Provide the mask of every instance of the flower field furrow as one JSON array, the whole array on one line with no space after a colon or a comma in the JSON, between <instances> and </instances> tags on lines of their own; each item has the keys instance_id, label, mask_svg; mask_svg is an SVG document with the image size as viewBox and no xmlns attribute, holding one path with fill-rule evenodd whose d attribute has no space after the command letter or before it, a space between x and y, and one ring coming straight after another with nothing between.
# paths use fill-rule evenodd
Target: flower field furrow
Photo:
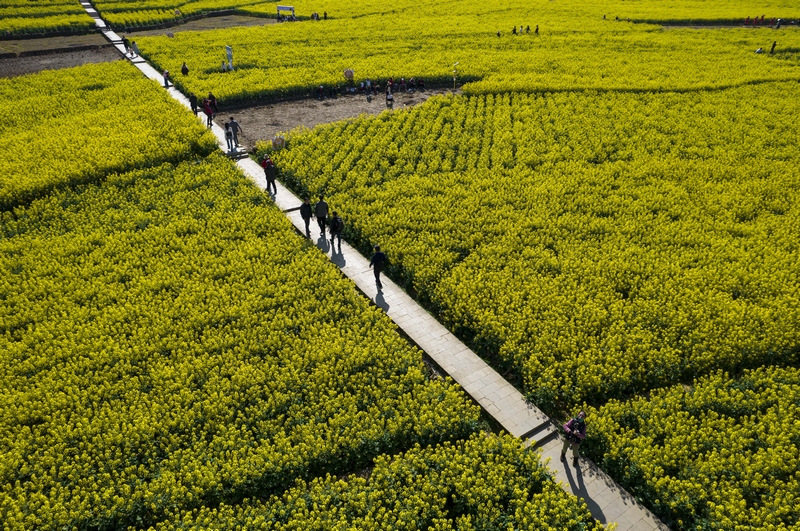
<instances>
[{"instance_id":1,"label":"flower field furrow","mask_svg":"<svg viewBox=\"0 0 800 531\"><path fill-rule=\"evenodd\" d=\"M776 83L710 92L653 94L609 93L558 93L535 96L519 94L435 98L410 111L360 119L292 136L289 149L275 154L285 181L302 192L324 193L348 221L350 236L365 248L377 242L390 252L392 272L437 310L447 324L488 355L497 355L519 371L529 394L547 411L605 400L687 380L719 368L734 371L767 363L798 363L798 218L797 134L793 119L798 93L797 83Z\"/></svg>"},{"instance_id":2,"label":"flower field furrow","mask_svg":"<svg viewBox=\"0 0 800 531\"><path fill-rule=\"evenodd\" d=\"M95 28L95 22L75 0L38 0L33 4L26 0L1 0L0 5L0 38L12 38L22 35L33 33L50 33L54 32L87 33Z\"/></svg>"},{"instance_id":3,"label":"flower field furrow","mask_svg":"<svg viewBox=\"0 0 800 531\"><path fill-rule=\"evenodd\" d=\"M186 158L207 154L216 149L216 141L191 114L187 113L152 81L146 79L132 66L121 61L110 65L91 65L60 71L48 71L35 75L0 80L0 98L15 102L6 111L0 129L0 143L5 154L0 161L0 209L5 210L40 196L55 187L101 179L107 172L124 171L166 161L177 162Z\"/></svg>"},{"instance_id":4,"label":"flower field furrow","mask_svg":"<svg viewBox=\"0 0 800 531\"><path fill-rule=\"evenodd\" d=\"M426 449L418 447L391 459L387 455L378 459L368 478L350 476L345 481L328 476L307 483L301 481L281 495L264 502L249 501L237 506L223 505L216 509L201 509L184 513L155 527L155 531L217 529L285 530L296 529L327 531L332 529L387 530L456 530L500 529L578 531L600 530L605 528L591 518L583 503L568 495L550 480L534 452L522 449L519 442L511 437L477 435L468 440Z\"/></svg>"},{"instance_id":5,"label":"flower field furrow","mask_svg":"<svg viewBox=\"0 0 800 531\"><path fill-rule=\"evenodd\" d=\"M428 380L418 351L409 347L379 310L370 307L317 250L293 234L287 220L220 155L206 159L110 176L103 183L58 192L2 215L0 246L0 401L5 405L0 421L0 519L7 530L108 529L155 523L170 512L284 490L298 478L357 470L379 455L466 436L476 430L479 414L449 382Z\"/></svg>"},{"instance_id":6,"label":"flower field furrow","mask_svg":"<svg viewBox=\"0 0 800 531\"><path fill-rule=\"evenodd\" d=\"M800 437L800 409L800 369L764 367L733 379L721 371L696 380L692 386L676 386L655 391L649 397L624 401L612 400L597 410L591 410L592 433L586 447L599 464L614 474L631 492L644 499L675 529L796 529L800 522Z\"/></svg>"}]
</instances>

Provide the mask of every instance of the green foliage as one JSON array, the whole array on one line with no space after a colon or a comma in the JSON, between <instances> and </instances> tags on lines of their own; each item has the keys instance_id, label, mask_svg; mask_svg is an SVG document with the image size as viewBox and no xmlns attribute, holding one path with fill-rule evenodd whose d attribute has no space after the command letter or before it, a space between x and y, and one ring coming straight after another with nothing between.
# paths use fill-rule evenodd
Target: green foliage
<instances>
[{"instance_id":1,"label":"green foliage","mask_svg":"<svg viewBox=\"0 0 800 531\"><path fill-rule=\"evenodd\" d=\"M735 371L768 363L798 363L800 205L797 201L800 178L796 128L800 87L795 83L775 83L708 92L642 94L593 92L436 98L413 110L357 119L291 137L288 149L274 155L285 181L299 190L326 194L362 243L379 244L388 252L397 277L405 280L438 312L445 323L487 354L498 355L521 373L526 390L553 413L557 404L570 408L688 380L719 368Z\"/></svg>"},{"instance_id":2,"label":"green foliage","mask_svg":"<svg viewBox=\"0 0 800 531\"><path fill-rule=\"evenodd\" d=\"M642 498L675 529L797 529L800 524L800 403L800 369L764 367L734 379L719 371L697 380L692 387L676 386L655 391L650 397L623 401L612 400L597 410L588 411L591 421L587 449L596 462L609 471L629 490Z\"/></svg>"},{"instance_id":3,"label":"green foliage","mask_svg":"<svg viewBox=\"0 0 800 531\"><path fill-rule=\"evenodd\" d=\"M299 478L354 470L368 465L376 455L467 436L477 428L478 412L450 382L427 379L420 354L396 333L393 324L365 300L315 248L294 234L287 219L226 160L216 154L206 159L109 176L104 183L59 192L3 215L0 229L0 435L0 518L6 530L115 529L158 522L167 512L280 491Z\"/></svg>"},{"instance_id":4,"label":"green foliage","mask_svg":"<svg viewBox=\"0 0 800 531\"><path fill-rule=\"evenodd\" d=\"M329 476L307 483L300 481L281 496L274 496L265 502L249 501L235 507L223 505L216 509L201 509L184 513L172 521L157 525L156 531L223 529L259 530L295 530L320 531L353 529L389 531L518 529L523 530L584 531L605 529L592 519L583 503L568 495L552 481L540 464L535 452L522 449L519 441L509 436L499 437L477 434L468 440L425 449L418 446L402 455L378 457L368 479L352 476L343 481Z\"/></svg>"},{"instance_id":5,"label":"green foliage","mask_svg":"<svg viewBox=\"0 0 800 531\"><path fill-rule=\"evenodd\" d=\"M4 147L0 163L0 210L5 210L45 194L54 187L101 180L107 173L120 172L166 162L176 162L198 155L205 155L217 149L216 140L196 119L131 65L121 61L113 64L95 64L0 80L0 98L9 103L0 126L0 141Z\"/></svg>"}]
</instances>

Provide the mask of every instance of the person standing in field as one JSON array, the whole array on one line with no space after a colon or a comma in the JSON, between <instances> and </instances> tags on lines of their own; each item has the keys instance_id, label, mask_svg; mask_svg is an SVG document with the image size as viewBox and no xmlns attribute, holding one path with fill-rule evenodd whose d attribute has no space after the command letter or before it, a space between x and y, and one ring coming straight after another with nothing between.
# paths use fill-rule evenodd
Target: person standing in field
<instances>
[{"instance_id":1,"label":"person standing in field","mask_svg":"<svg viewBox=\"0 0 800 531\"><path fill-rule=\"evenodd\" d=\"M187 76L189 72L189 71L188 67L184 61L181 68L181 72L183 76Z\"/></svg>"},{"instance_id":2,"label":"person standing in field","mask_svg":"<svg viewBox=\"0 0 800 531\"><path fill-rule=\"evenodd\" d=\"M306 236L310 238L310 229L309 227L312 214L312 209L308 197L304 197L304 201L300 208L300 215L304 221L305 225Z\"/></svg>"},{"instance_id":3,"label":"person standing in field","mask_svg":"<svg viewBox=\"0 0 800 531\"><path fill-rule=\"evenodd\" d=\"M195 94L191 93L189 95L189 101L191 109L195 116L197 116L198 112L198 104L197 97Z\"/></svg>"},{"instance_id":4,"label":"person standing in field","mask_svg":"<svg viewBox=\"0 0 800 531\"><path fill-rule=\"evenodd\" d=\"M569 446L572 446L573 465L578 466L578 448L586 436L585 411L580 411L577 417L573 418L563 426L566 435L560 456L562 461L566 459L566 452Z\"/></svg>"},{"instance_id":5,"label":"person standing in field","mask_svg":"<svg viewBox=\"0 0 800 531\"><path fill-rule=\"evenodd\" d=\"M331 220L330 224L331 244L334 249L334 239L338 237L339 249L341 253L341 233L344 227L342 218L338 214L336 211L334 211Z\"/></svg>"},{"instance_id":6,"label":"person standing in field","mask_svg":"<svg viewBox=\"0 0 800 531\"><path fill-rule=\"evenodd\" d=\"M777 43L777 41L774 41L771 48L770 54L774 54Z\"/></svg>"},{"instance_id":7,"label":"person standing in field","mask_svg":"<svg viewBox=\"0 0 800 531\"><path fill-rule=\"evenodd\" d=\"M373 268L377 288L379 292L382 291L382 284L380 280L380 275L385 266L386 262L386 256L381 250L380 245L375 245L374 248L375 252L372 257L370 261L370 268Z\"/></svg>"},{"instance_id":8,"label":"person standing in field","mask_svg":"<svg viewBox=\"0 0 800 531\"><path fill-rule=\"evenodd\" d=\"M319 195L319 200L315 206L315 215L321 232L319 236L324 237L325 235L325 229L327 221L328 211L329 213L328 204L324 200L323 195Z\"/></svg>"}]
</instances>

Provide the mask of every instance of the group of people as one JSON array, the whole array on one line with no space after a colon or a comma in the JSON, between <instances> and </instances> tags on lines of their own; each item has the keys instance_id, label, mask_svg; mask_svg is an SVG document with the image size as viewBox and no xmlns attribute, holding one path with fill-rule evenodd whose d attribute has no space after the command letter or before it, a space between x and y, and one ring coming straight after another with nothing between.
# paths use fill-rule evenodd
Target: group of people
<instances>
[{"instance_id":1,"label":"group of people","mask_svg":"<svg viewBox=\"0 0 800 531\"><path fill-rule=\"evenodd\" d=\"M313 12L310 19L318 21L320 20L320 16L317 12ZM327 12L324 12L323 15L323 19L326 20L327 20Z\"/></svg>"},{"instance_id":2,"label":"group of people","mask_svg":"<svg viewBox=\"0 0 800 531\"><path fill-rule=\"evenodd\" d=\"M765 25L765 15L762 14L760 18L757 16L752 18L748 16L745 20L744 24L750 26ZM784 19L773 17L768 21L769 26L774 26L779 29L782 23Z\"/></svg>"},{"instance_id":3,"label":"group of people","mask_svg":"<svg viewBox=\"0 0 800 531\"><path fill-rule=\"evenodd\" d=\"M329 219L329 207L322 194L316 204L312 207L308 196L304 197L300 210L301 217L304 221L305 225L306 236L310 238L310 223L312 216L316 218L320 231L320 237L325 237L326 226L330 233L330 239L333 250L335 252L335 241L338 241L339 247L339 253L341 253L341 235L344 228L344 223L342 219L335 210ZM381 250L380 246L374 245L374 253L370 261L370 268L373 269L374 274L378 291L382 291L382 284L380 278L381 273L385 268L387 261L386 255Z\"/></svg>"},{"instance_id":4,"label":"group of people","mask_svg":"<svg viewBox=\"0 0 800 531\"><path fill-rule=\"evenodd\" d=\"M231 152L236 151L234 150L240 146L238 136L240 132L242 132L241 126L235 120L233 116L230 116L230 121L224 123L225 135L228 151Z\"/></svg>"},{"instance_id":5,"label":"group of people","mask_svg":"<svg viewBox=\"0 0 800 531\"><path fill-rule=\"evenodd\" d=\"M517 35L528 34L532 31L528 24L524 29L521 24L517 30L517 26L512 26L511 35ZM539 34L539 27L540 26L536 25L534 31L535 36ZM499 37L503 36L499 30L497 32L497 36Z\"/></svg>"},{"instance_id":6,"label":"group of people","mask_svg":"<svg viewBox=\"0 0 800 531\"><path fill-rule=\"evenodd\" d=\"M207 117L207 127L212 127L213 123L212 121L218 110L216 97L209 91L208 97L203 99L201 103L203 112ZM189 96L190 107L193 113L197 116L199 111L198 98L194 93L190 93Z\"/></svg>"}]
</instances>

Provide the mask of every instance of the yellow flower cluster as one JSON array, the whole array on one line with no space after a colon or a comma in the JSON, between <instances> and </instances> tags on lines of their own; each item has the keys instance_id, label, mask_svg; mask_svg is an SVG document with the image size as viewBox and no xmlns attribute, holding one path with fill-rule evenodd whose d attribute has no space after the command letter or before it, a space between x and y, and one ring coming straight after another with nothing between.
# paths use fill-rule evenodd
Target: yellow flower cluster
<instances>
[{"instance_id":1,"label":"yellow flower cluster","mask_svg":"<svg viewBox=\"0 0 800 531\"><path fill-rule=\"evenodd\" d=\"M612 473L633 493L643 499L676 530L711 529L715 530L766 529L782 530L797 529L800 516L800 369L765 367L732 379L722 371L696 380L692 386L676 386L655 391L649 397L623 401L612 400L598 410L590 410L591 426L586 447L599 464Z\"/></svg>"},{"instance_id":2,"label":"yellow flower cluster","mask_svg":"<svg viewBox=\"0 0 800 531\"><path fill-rule=\"evenodd\" d=\"M766 363L797 363L800 318L798 264L800 169L795 118L800 109L800 86L796 83L771 83L710 92L647 94L623 93L555 93L538 96L519 94L436 98L411 110L358 119L291 136L288 149L274 155L285 181L301 192L324 193L348 221L350 237L361 245L380 243L389 253L396 278L404 280L441 315L444 321L481 351L499 356L522 374L526 389L539 405L555 413L557 404L571 407L687 380L718 368L756 367Z\"/></svg>"},{"instance_id":3,"label":"yellow flower cluster","mask_svg":"<svg viewBox=\"0 0 800 531\"><path fill-rule=\"evenodd\" d=\"M296 235L287 219L220 154L206 159L113 175L103 182L61 190L0 216L0 384L4 412L0 418L0 519L4 530L104 529L156 523L168 512L286 489L296 479L359 470L379 455L468 436L478 427L478 411L449 380L429 380L419 352L398 335L391 321L366 301L314 247Z\"/></svg>"},{"instance_id":4,"label":"yellow flower cluster","mask_svg":"<svg viewBox=\"0 0 800 531\"><path fill-rule=\"evenodd\" d=\"M73 0L38 0L34 3L28 0L0 0L0 37L8 38L29 33L45 33L69 30L78 33L87 33L95 27L94 21L79 4Z\"/></svg>"},{"instance_id":5,"label":"yellow flower cluster","mask_svg":"<svg viewBox=\"0 0 800 531\"><path fill-rule=\"evenodd\" d=\"M185 530L189 531L234 529L328 531L332 530L395 531L511 529L537 531L600 531L605 528L592 519L585 505L556 486L539 463L536 453L521 448L519 441L509 436L499 437L477 434L468 440L429 448L416 447L401 455L378 457L367 478L352 475L344 480L328 476L308 482L301 481L280 496L273 496L267 501L246 501L238 506L222 505L215 509L203 508L177 515L174 519L157 525L155 531Z\"/></svg>"},{"instance_id":6,"label":"yellow flower cluster","mask_svg":"<svg viewBox=\"0 0 800 531\"><path fill-rule=\"evenodd\" d=\"M748 29L662 29L656 26L603 20L599 5L587 10L572 4L544 1L538 10L525 0L512 0L500 11L489 9L483 2L459 1L444 9L438 4L402 3L389 11L368 5L341 9L346 15L329 21L179 33L172 37L148 37L137 40L144 55L160 68L176 71L185 60L192 74L176 81L184 92L206 93L210 90L224 102L244 102L312 93L314 87L344 84L343 70L353 69L356 83L366 79L423 78L429 84L453 86L453 66L456 62L457 80L467 94L591 89L649 91L712 89L770 80L800 80L796 50L800 49L800 33L790 29L780 33L777 55L752 53L759 47L768 49L774 37ZM222 72L220 68L227 44L233 47L235 72ZM510 35L511 26L518 28L522 23L531 27L531 33ZM534 34L536 24L540 26L540 34Z\"/></svg>"},{"instance_id":7,"label":"yellow flower cluster","mask_svg":"<svg viewBox=\"0 0 800 531\"><path fill-rule=\"evenodd\" d=\"M0 140L3 146L3 155L0 159L0 209L5 209L35 198L60 185L99 180L107 173L149 166L154 162L179 161L189 157L206 155L216 149L216 140L196 119L131 65L121 61L117 63L90 65L64 70L45 71L37 74L0 80L0 98L8 103L0 127Z\"/></svg>"}]
</instances>

